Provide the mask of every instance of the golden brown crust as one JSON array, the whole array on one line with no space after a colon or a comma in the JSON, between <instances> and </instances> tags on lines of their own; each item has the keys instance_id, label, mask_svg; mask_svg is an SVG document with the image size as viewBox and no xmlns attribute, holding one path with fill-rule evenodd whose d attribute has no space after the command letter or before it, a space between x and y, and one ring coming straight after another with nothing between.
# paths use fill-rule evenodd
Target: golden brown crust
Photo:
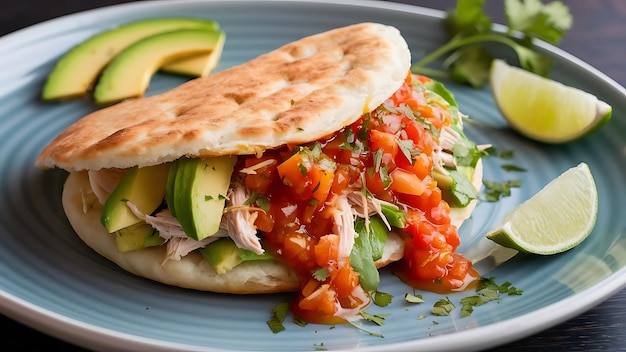
<instances>
[{"instance_id":1,"label":"golden brown crust","mask_svg":"<svg viewBox=\"0 0 626 352\"><path fill-rule=\"evenodd\" d=\"M243 64L206 77L198 78L162 94L123 102L87 115L64 131L41 152L35 164L42 168L58 167L71 171L90 169L141 167L171 161L183 156L200 156L234 154L252 154L287 144L298 144L322 138L357 120L366 111L372 110L395 92L405 79L410 67L410 54L407 44L396 28L375 23L362 23L325 32L298 40Z\"/></svg>"}]
</instances>

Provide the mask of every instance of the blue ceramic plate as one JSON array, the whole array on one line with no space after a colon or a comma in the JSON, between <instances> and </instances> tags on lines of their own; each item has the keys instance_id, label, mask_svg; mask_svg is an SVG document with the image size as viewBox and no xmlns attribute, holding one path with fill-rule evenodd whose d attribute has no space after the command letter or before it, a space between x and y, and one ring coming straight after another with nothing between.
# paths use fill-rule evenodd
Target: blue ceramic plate
<instances>
[{"instance_id":1,"label":"blue ceramic plate","mask_svg":"<svg viewBox=\"0 0 626 352\"><path fill-rule=\"evenodd\" d=\"M91 349L158 350L255 350L263 351L338 350L388 351L393 350L454 351L486 348L521 338L580 314L622 288L626 282L626 218L623 213L626 190L626 143L626 92L622 87L581 61L553 47L544 46L556 62L552 77L592 92L614 106L614 117L608 126L586 139L559 147L532 143L510 131L497 111L488 90L475 90L448 84L458 98L462 110L479 123L466 125L469 136L479 143L490 143L500 149L515 151L512 161L490 158L485 161L485 178L491 180L522 179L522 187L514 189L511 196L496 203L480 203L471 219L463 225L460 251L473 260L483 275L496 277L497 282L509 281L525 292L520 296L504 296L500 302L478 307L470 317L460 318L458 307L449 317L434 317L428 311L441 296L424 292L425 304L408 305L402 296L413 291L388 272L383 271L381 289L396 297L387 308L371 308L372 313L390 313L383 326L368 325L364 327L385 337L372 336L349 326L298 326L288 321L285 331L273 335L266 323L275 304L289 299L289 295L235 296L191 291L152 282L124 272L83 245L66 220L59 200L66 173L60 170L41 171L32 166L37 154L52 138L78 118L96 108L88 99L54 104L40 102L39 95L47 73L62 54L82 40L107 28L137 19L164 16L198 16L219 20L228 37L218 70L237 64L303 36L362 21L376 21L399 27L417 58L444 41L442 13L417 7L379 2L348 1L338 2L270 1L180 1L138 2L86 12L46 22L1 38L0 42L0 138L0 310L8 316L54 336ZM509 256L483 237L515 205L523 202L560 173L582 161L588 162L597 183L600 202L597 226L585 242L569 252L549 257ZM149 94L169 89L182 82L180 78L161 75L154 77ZM506 162L520 165L526 172L505 172L500 165ZM456 305L467 292L448 296Z\"/></svg>"}]
</instances>

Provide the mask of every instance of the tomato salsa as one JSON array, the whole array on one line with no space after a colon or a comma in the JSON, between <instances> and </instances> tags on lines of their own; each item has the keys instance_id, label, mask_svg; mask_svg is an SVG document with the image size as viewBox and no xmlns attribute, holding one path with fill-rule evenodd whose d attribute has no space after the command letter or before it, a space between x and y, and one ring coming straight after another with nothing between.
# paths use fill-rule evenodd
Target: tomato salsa
<instances>
[{"instance_id":1,"label":"tomato salsa","mask_svg":"<svg viewBox=\"0 0 626 352\"><path fill-rule=\"evenodd\" d=\"M345 195L355 194L393 204L404 212L405 220L402 230L404 246L403 258L394 265L394 272L410 286L442 292L447 292L459 289L478 276L472 269L471 263L456 251L460 241L457 229L450 221L450 206L442 197L442 192L431 175L440 130L451 123L449 106L423 86L431 79L410 73L404 83L387 101L352 124L323 139L301 146L289 146L265 152L261 157L241 157L236 169L253 168L253 173L235 172L236 182L241 182L254 197L253 207L258 213L255 222L265 249L294 269L299 276L301 284L297 299L292 302L293 315L313 323L332 324L341 323L358 314L370 301L370 293L361 287L359 273L351 266L350 253L353 240L354 215Z\"/></svg>"}]
</instances>

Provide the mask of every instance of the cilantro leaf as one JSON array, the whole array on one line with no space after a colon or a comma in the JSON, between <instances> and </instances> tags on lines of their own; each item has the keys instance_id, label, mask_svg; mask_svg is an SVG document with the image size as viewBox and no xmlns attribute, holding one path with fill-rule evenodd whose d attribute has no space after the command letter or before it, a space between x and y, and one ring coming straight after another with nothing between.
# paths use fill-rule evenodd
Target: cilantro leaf
<instances>
[{"instance_id":1,"label":"cilantro leaf","mask_svg":"<svg viewBox=\"0 0 626 352\"><path fill-rule=\"evenodd\" d=\"M462 33L485 33L491 30L492 23L490 17L483 11L483 7L485 0L469 0L465 1L458 1L455 9L448 12L447 17L447 22L451 35L454 35Z\"/></svg>"},{"instance_id":2,"label":"cilantro leaf","mask_svg":"<svg viewBox=\"0 0 626 352\"><path fill-rule=\"evenodd\" d=\"M422 297L421 295L407 294L409 293L405 294L405 300L410 303L423 303L425 302Z\"/></svg>"},{"instance_id":3,"label":"cilantro leaf","mask_svg":"<svg viewBox=\"0 0 626 352\"><path fill-rule=\"evenodd\" d=\"M384 324L384 322L385 318L389 316L391 314L374 314L368 313L364 311L359 312L363 318L376 324L380 326Z\"/></svg>"},{"instance_id":4,"label":"cilantro leaf","mask_svg":"<svg viewBox=\"0 0 626 352\"><path fill-rule=\"evenodd\" d=\"M448 12L446 18L450 40L443 45L413 64L411 68L412 72L427 75L433 78L446 78L475 87L481 87L487 83L491 64L493 58L486 43L498 43L510 47L515 52L522 68L529 71L546 77L553 62L545 55L534 49L534 39L543 40L552 44L558 43L572 24L572 17L567 6L557 0L545 4L538 0L505 0L505 17L508 27L508 31L498 31L493 29L493 24L483 8L485 0L457 0L456 8ZM443 62L442 69L438 70L427 66L438 60Z\"/></svg>"},{"instance_id":5,"label":"cilantro leaf","mask_svg":"<svg viewBox=\"0 0 626 352\"><path fill-rule=\"evenodd\" d=\"M379 217L375 216L370 218L369 229L366 227L364 219L360 219L355 222L355 230L359 235L355 240L354 245L350 254L350 262L355 271L359 274L360 284L367 291L376 291L380 282L380 276L375 264L375 260L379 259L382 255L382 251L387 238L387 233L385 225Z\"/></svg>"},{"instance_id":6,"label":"cilantro leaf","mask_svg":"<svg viewBox=\"0 0 626 352\"><path fill-rule=\"evenodd\" d=\"M329 273L327 269L325 268L320 268L314 271L313 270L312 276L318 281L322 282L326 280L329 276Z\"/></svg>"},{"instance_id":7,"label":"cilantro leaf","mask_svg":"<svg viewBox=\"0 0 626 352\"><path fill-rule=\"evenodd\" d=\"M572 17L567 7L559 2L553 2L545 5L539 0L505 0L505 16L509 25L509 32L518 31L522 33L529 39L535 37L553 44L557 44L564 35L566 30L572 26Z\"/></svg>"},{"instance_id":8,"label":"cilantro leaf","mask_svg":"<svg viewBox=\"0 0 626 352\"><path fill-rule=\"evenodd\" d=\"M433 315L440 316L448 316L452 310L456 307L450 300L449 298L442 298L434 304L435 305L431 308L431 312Z\"/></svg>"},{"instance_id":9,"label":"cilantro leaf","mask_svg":"<svg viewBox=\"0 0 626 352\"><path fill-rule=\"evenodd\" d=\"M273 317L266 322L271 331L275 334L285 330L283 323L286 317L289 307L289 303L287 302L280 303L272 309Z\"/></svg>"}]
</instances>

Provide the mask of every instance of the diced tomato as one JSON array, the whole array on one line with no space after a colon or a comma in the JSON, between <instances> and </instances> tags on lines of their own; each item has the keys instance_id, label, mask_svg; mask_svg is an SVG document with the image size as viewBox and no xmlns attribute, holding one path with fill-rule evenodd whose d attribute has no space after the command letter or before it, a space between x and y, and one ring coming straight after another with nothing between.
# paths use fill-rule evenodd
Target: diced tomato
<instances>
[{"instance_id":1,"label":"diced tomato","mask_svg":"<svg viewBox=\"0 0 626 352\"><path fill-rule=\"evenodd\" d=\"M303 264L300 265L306 265L304 270L308 270L315 269L315 259L312 250L315 244L313 239L305 234L297 233L291 233L285 236L282 247L282 253L281 255L285 260L290 261L297 260Z\"/></svg>"},{"instance_id":2,"label":"diced tomato","mask_svg":"<svg viewBox=\"0 0 626 352\"><path fill-rule=\"evenodd\" d=\"M307 199L310 195L310 191L305 193L305 190L311 186L311 181L309 177L307 165L305 165L301 153L295 153L289 158L278 165L277 170L283 184L289 187L291 194L298 199Z\"/></svg>"},{"instance_id":3,"label":"diced tomato","mask_svg":"<svg viewBox=\"0 0 626 352\"><path fill-rule=\"evenodd\" d=\"M341 194L353 183L355 179L358 179L358 171L348 165L338 164L337 170L334 172L334 177L330 191L331 194Z\"/></svg>"},{"instance_id":4,"label":"diced tomato","mask_svg":"<svg viewBox=\"0 0 626 352\"><path fill-rule=\"evenodd\" d=\"M244 174L244 184L248 190L262 194L266 193L274 179L278 162L273 156L265 155L259 158L249 158L245 159L245 168L254 168L254 166L263 163L265 163L264 166L254 170L255 174ZM274 160L270 163L266 162L268 160Z\"/></svg>"},{"instance_id":5,"label":"diced tomato","mask_svg":"<svg viewBox=\"0 0 626 352\"><path fill-rule=\"evenodd\" d=\"M339 260L339 243L340 239L338 235L334 234L328 234L319 238L319 242L315 245L315 258L317 265L323 268L327 268L331 272L337 269L337 265Z\"/></svg>"},{"instance_id":6,"label":"diced tomato","mask_svg":"<svg viewBox=\"0 0 626 352\"><path fill-rule=\"evenodd\" d=\"M382 150L384 154L389 154L392 159L395 158L398 152L398 144L396 138L393 134L376 130L371 130L369 134L369 144L372 151Z\"/></svg>"},{"instance_id":7,"label":"diced tomato","mask_svg":"<svg viewBox=\"0 0 626 352\"><path fill-rule=\"evenodd\" d=\"M426 186L423 184L421 179L414 174L401 168L397 168L390 173L391 182L389 188L394 191L399 193L417 196L421 195L426 190Z\"/></svg>"},{"instance_id":8,"label":"diced tomato","mask_svg":"<svg viewBox=\"0 0 626 352\"><path fill-rule=\"evenodd\" d=\"M420 153L413 156L411 164L405 157L396 157L396 164L400 167L411 172L417 176L418 178L423 179L430 175L433 165L432 158L428 154L424 153Z\"/></svg>"},{"instance_id":9,"label":"diced tomato","mask_svg":"<svg viewBox=\"0 0 626 352\"><path fill-rule=\"evenodd\" d=\"M406 126L404 131L405 131L409 139L411 139L414 143L415 149L419 150L419 151L428 155L432 155L433 151L434 140L429 132L422 126L417 122L409 119L405 119Z\"/></svg>"},{"instance_id":10,"label":"diced tomato","mask_svg":"<svg viewBox=\"0 0 626 352\"><path fill-rule=\"evenodd\" d=\"M336 295L334 291L331 288L329 284L323 284L316 289L313 293L301 299L298 305L300 309L310 311L315 311L327 316L333 316L337 312Z\"/></svg>"},{"instance_id":11,"label":"diced tomato","mask_svg":"<svg viewBox=\"0 0 626 352\"><path fill-rule=\"evenodd\" d=\"M267 213L259 211L255 224L261 233L264 246L296 272L301 282L300 293L291 306L294 315L311 323L330 324L346 323L345 319L337 316L340 309L358 308L367 304L368 295L360 286L359 274L350 265L350 257L340 254L340 238L333 219L337 210L333 208L334 200L353 192L362 192L364 187L378 199L394 203L407 210L405 231L407 235L404 256L394 271L406 282L415 287L440 292L448 292L459 288L477 276L469 261L455 251L460 242L457 229L450 222L450 207L444 200L435 180L431 176L434 148L437 136L431 133L450 122L450 115L441 102L431 101L420 84L431 79L408 73L404 84L380 108L365 114L356 122L331 135L305 146L289 146L266 152L262 158L244 157L245 162L239 168L250 167L269 159L277 161L258 168L254 174L238 173L249 191L262 193L272 205Z\"/></svg>"},{"instance_id":12,"label":"diced tomato","mask_svg":"<svg viewBox=\"0 0 626 352\"><path fill-rule=\"evenodd\" d=\"M274 219L267 213L263 211L258 210L257 213L257 217L254 223L258 231L266 232L271 232L273 229L274 223Z\"/></svg>"},{"instance_id":13,"label":"diced tomato","mask_svg":"<svg viewBox=\"0 0 626 352\"><path fill-rule=\"evenodd\" d=\"M359 277L350 264L349 259L347 259L343 266L338 269L336 273L333 273L331 280L332 285L340 295L340 297L350 297L352 292L359 284ZM361 304L364 302L356 302L352 300L342 301L341 305L345 307L351 307L355 304Z\"/></svg>"}]
</instances>

